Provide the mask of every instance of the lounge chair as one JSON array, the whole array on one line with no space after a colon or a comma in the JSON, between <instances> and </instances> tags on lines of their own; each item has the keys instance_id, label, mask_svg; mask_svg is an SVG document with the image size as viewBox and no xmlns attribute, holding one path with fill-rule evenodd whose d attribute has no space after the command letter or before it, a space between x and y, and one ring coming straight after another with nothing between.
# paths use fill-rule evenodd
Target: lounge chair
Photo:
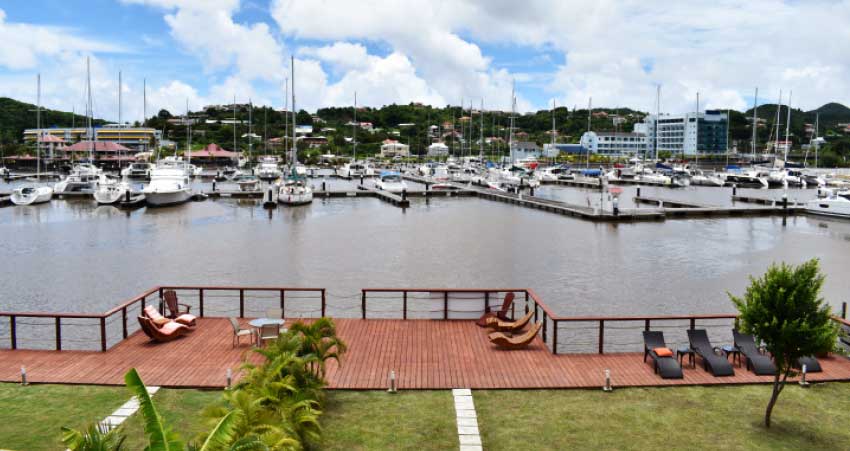
<instances>
[{"instance_id":1,"label":"lounge chair","mask_svg":"<svg viewBox=\"0 0 850 451\"><path fill-rule=\"evenodd\" d=\"M258 337L257 335L258 344L262 345L267 341L277 339L280 334L280 325L276 324L267 324L260 327Z\"/></svg>"},{"instance_id":2,"label":"lounge chair","mask_svg":"<svg viewBox=\"0 0 850 451\"><path fill-rule=\"evenodd\" d=\"M237 319L232 317L229 320L233 328L233 334L232 346L234 347L239 344L241 344L241 337L248 336L250 341L253 341L254 331L249 328L242 328Z\"/></svg>"},{"instance_id":3,"label":"lounge chair","mask_svg":"<svg viewBox=\"0 0 850 451\"><path fill-rule=\"evenodd\" d=\"M488 335L490 342L503 349L519 349L527 347L533 340L542 326L543 322L534 324L525 334L514 336L510 336L502 332L493 332Z\"/></svg>"},{"instance_id":4,"label":"lounge chair","mask_svg":"<svg viewBox=\"0 0 850 451\"><path fill-rule=\"evenodd\" d=\"M187 304L179 303L176 292L172 290L168 290L163 293L163 299L169 312L168 317L174 319L182 315L189 315L190 313L191 306Z\"/></svg>"},{"instance_id":5,"label":"lounge chair","mask_svg":"<svg viewBox=\"0 0 850 451\"><path fill-rule=\"evenodd\" d=\"M730 376L734 376L734 369L728 360L723 356L717 354L716 348L711 345L705 329L689 329L687 332L691 348L696 354L702 358L704 369L711 372L715 377Z\"/></svg>"},{"instance_id":6,"label":"lounge chair","mask_svg":"<svg viewBox=\"0 0 850 451\"><path fill-rule=\"evenodd\" d=\"M664 339L663 332L657 331L643 331L643 338L645 347L644 358L644 363L649 355L652 359L654 372L665 379L679 379L683 378L683 372L681 366L675 357L671 349L667 347Z\"/></svg>"},{"instance_id":7,"label":"lounge chair","mask_svg":"<svg viewBox=\"0 0 850 451\"><path fill-rule=\"evenodd\" d=\"M137 316L141 327L145 334L154 341L161 342L166 342L174 340L190 332L189 328L172 320L161 327L157 327L150 318L143 316Z\"/></svg>"},{"instance_id":8,"label":"lounge chair","mask_svg":"<svg viewBox=\"0 0 850 451\"><path fill-rule=\"evenodd\" d=\"M822 372L822 369L818 360L814 356L800 357L796 363L795 368L802 369L802 365L806 365L806 372L809 373Z\"/></svg>"},{"instance_id":9,"label":"lounge chair","mask_svg":"<svg viewBox=\"0 0 850 451\"><path fill-rule=\"evenodd\" d=\"M497 312L490 311L481 316L477 322L478 325L482 327L487 327L487 320L490 318L496 318L505 321L509 320L508 316L507 316L516 295L512 292L509 292L505 295L501 309Z\"/></svg>"},{"instance_id":10,"label":"lounge chair","mask_svg":"<svg viewBox=\"0 0 850 451\"><path fill-rule=\"evenodd\" d=\"M757 375L775 375L777 370L771 358L763 353L756 345L753 335L745 334L733 329L733 335L734 345L738 348L745 359L748 370L752 370Z\"/></svg>"},{"instance_id":11,"label":"lounge chair","mask_svg":"<svg viewBox=\"0 0 850 451\"><path fill-rule=\"evenodd\" d=\"M162 315L160 313L154 306L148 304L143 311L143 315L152 320L156 327L161 327L172 320ZM193 315L183 314L174 319L173 320L192 329L196 328L196 319Z\"/></svg>"},{"instance_id":12,"label":"lounge chair","mask_svg":"<svg viewBox=\"0 0 850 451\"><path fill-rule=\"evenodd\" d=\"M534 311L530 311L524 316L516 321L504 321L494 317L487 318L486 327L503 332L516 332L524 328L530 321L534 314Z\"/></svg>"}]
</instances>

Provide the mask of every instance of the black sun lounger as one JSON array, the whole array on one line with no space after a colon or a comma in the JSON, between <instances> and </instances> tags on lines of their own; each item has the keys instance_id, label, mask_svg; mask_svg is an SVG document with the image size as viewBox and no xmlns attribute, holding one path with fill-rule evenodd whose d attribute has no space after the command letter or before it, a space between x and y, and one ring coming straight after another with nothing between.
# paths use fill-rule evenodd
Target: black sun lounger
<instances>
[{"instance_id":1,"label":"black sun lounger","mask_svg":"<svg viewBox=\"0 0 850 451\"><path fill-rule=\"evenodd\" d=\"M758 348L752 335L742 333L733 329L734 346L738 348L745 359L747 364L747 369L751 369L756 375L776 375L776 368L770 357L762 353Z\"/></svg>"},{"instance_id":2,"label":"black sun lounger","mask_svg":"<svg viewBox=\"0 0 850 451\"><path fill-rule=\"evenodd\" d=\"M730 376L734 376L734 369L727 359L723 356L717 354L710 342L705 329L689 329L687 332L691 349L702 358L704 369L711 372L715 377Z\"/></svg>"},{"instance_id":3,"label":"black sun lounger","mask_svg":"<svg viewBox=\"0 0 850 451\"><path fill-rule=\"evenodd\" d=\"M822 369L818 360L814 356L800 357L797 362L796 367L802 369L802 365L806 365L806 373L822 372Z\"/></svg>"},{"instance_id":4,"label":"black sun lounger","mask_svg":"<svg viewBox=\"0 0 850 451\"><path fill-rule=\"evenodd\" d=\"M644 361L645 363L647 355L651 357L653 361L653 366L655 373L660 375L663 379L679 379L683 378L683 374L681 366L673 356L659 356L655 351L656 348L666 348L668 349L664 339L663 332L657 331L643 331L643 337L645 346Z\"/></svg>"}]
</instances>

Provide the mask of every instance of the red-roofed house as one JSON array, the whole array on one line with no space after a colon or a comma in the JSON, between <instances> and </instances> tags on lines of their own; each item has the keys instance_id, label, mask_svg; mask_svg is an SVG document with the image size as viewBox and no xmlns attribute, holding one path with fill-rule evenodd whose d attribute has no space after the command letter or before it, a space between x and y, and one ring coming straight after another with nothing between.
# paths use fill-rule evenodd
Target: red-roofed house
<instances>
[{"instance_id":1,"label":"red-roofed house","mask_svg":"<svg viewBox=\"0 0 850 451\"><path fill-rule=\"evenodd\" d=\"M203 150L190 152L187 156L191 156L193 164L226 165L236 162L239 157L239 153L227 150L214 143L210 143Z\"/></svg>"}]
</instances>

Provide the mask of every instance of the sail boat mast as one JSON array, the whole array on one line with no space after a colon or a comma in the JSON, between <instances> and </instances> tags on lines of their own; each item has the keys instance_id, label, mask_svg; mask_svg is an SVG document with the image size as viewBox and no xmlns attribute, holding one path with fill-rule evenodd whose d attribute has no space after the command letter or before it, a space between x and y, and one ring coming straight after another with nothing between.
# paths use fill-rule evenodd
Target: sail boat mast
<instances>
[{"instance_id":1,"label":"sail boat mast","mask_svg":"<svg viewBox=\"0 0 850 451\"><path fill-rule=\"evenodd\" d=\"M42 132L40 114L41 107L40 98L41 93L40 82L40 72L37 76L37 106L36 110L37 116L37 130L38 130L36 138L37 156L37 174L36 179L40 182L40 170L41 162L40 153L42 138Z\"/></svg>"},{"instance_id":2,"label":"sail boat mast","mask_svg":"<svg viewBox=\"0 0 850 451\"><path fill-rule=\"evenodd\" d=\"M95 138L92 123L93 112L91 88L90 65L90 58L87 57L87 111L86 109L87 121L88 144L89 150L89 162L94 165L93 148L93 141Z\"/></svg>"},{"instance_id":3,"label":"sail boat mast","mask_svg":"<svg viewBox=\"0 0 850 451\"><path fill-rule=\"evenodd\" d=\"M786 127L785 140L785 144L784 149L785 149L783 162L787 162L789 147L790 149L790 140L789 142L790 133L791 106L792 91L789 91L787 110Z\"/></svg>"},{"instance_id":4,"label":"sail boat mast","mask_svg":"<svg viewBox=\"0 0 850 451\"><path fill-rule=\"evenodd\" d=\"M123 126L122 117L122 74L119 70L118 79L119 77L118 90L118 123L119 127L118 132L118 142L120 146L122 138L122 130ZM122 161L120 158L120 151L119 153L119 161L118 163L119 169L122 168Z\"/></svg>"},{"instance_id":5,"label":"sail boat mast","mask_svg":"<svg viewBox=\"0 0 850 451\"><path fill-rule=\"evenodd\" d=\"M480 115L479 140L479 160L483 161L484 141L483 137L484 121L484 101L483 96L481 100Z\"/></svg>"},{"instance_id":6,"label":"sail boat mast","mask_svg":"<svg viewBox=\"0 0 850 451\"><path fill-rule=\"evenodd\" d=\"M293 167L297 160L297 155L296 132L296 119L297 121L296 110L295 88L294 79L295 79L294 72L294 56L291 56L291 78L292 88L291 92L292 100L292 113L293 117L292 124L292 155Z\"/></svg>"},{"instance_id":7,"label":"sail boat mast","mask_svg":"<svg viewBox=\"0 0 850 451\"><path fill-rule=\"evenodd\" d=\"M357 146L356 131L358 126L356 112L357 114L357 93L355 90L354 94L353 121L353 139L352 137L353 148L352 163L356 161L356 144Z\"/></svg>"},{"instance_id":8,"label":"sail boat mast","mask_svg":"<svg viewBox=\"0 0 850 451\"><path fill-rule=\"evenodd\" d=\"M779 143L780 123L780 116L782 97L782 91L780 88L779 95L779 99L777 105L776 112L775 129L776 133L774 143L774 161L777 155Z\"/></svg>"},{"instance_id":9,"label":"sail boat mast","mask_svg":"<svg viewBox=\"0 0 850 451\"><path fill-rule=\"evenodd\" d=\"M752 152L753 158L755 158L757 146L757 130L758 126L757 122L758 94L758 87L756 87L754 97L753 117L752 124L753 133L752 142Z\"/></svg>"},{"instance_id":10,"label":"sail boat mast","mask_svg":"<svg viewBox=\"0 0 850 451\"><path fill-rule=\"evenodd\" d=\"M593 96L589 97L588 106L588 122L587 131L590 132L591 130L592 107L592 97ZM589 169L590 153L590 149L587 149L586 154L586 167L588 167Z\"/></svg>"},{"instance_id":11,"label":"sail boat mast","mask_svg":"<svg viewBox=\"0 0 850 451\"><path fill-rule=\"evenodd\" d=\"M699 110L700 112L699 105L699 91L696 94L696 120L695 124L697 129L695 135L696 139L695 144L695 158L696 166L699 167Z\"/></svg>"}]
</instances>

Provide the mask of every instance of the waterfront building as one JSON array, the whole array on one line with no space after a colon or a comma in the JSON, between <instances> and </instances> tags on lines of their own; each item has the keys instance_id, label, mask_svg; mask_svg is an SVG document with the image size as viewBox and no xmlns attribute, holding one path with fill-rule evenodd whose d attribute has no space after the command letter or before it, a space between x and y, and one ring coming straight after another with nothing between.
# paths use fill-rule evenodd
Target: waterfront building
<instances>
[{"instance_id":1,"label":"waterfront building","mask_svg":"<svg viewBox=\"0 0 850 451\"><path fill-rule=\"evenodd\" d=\"M427 156L436 157L447 156L449 153L449 147L442 142L437 142L429 145L428 147Z\"/></svg>"},{"instance_id":2,"label":"waterfront building","mask_svg":"<svg viewBox=\"0 0 850 451\"><path fill-rule=\"evenodd\" d=\"M541 149L536 143L528 141L516 141L511 144L511 161L514 162L525 159L529 157L540 158L541 156Z\"/></svg>"},{"instance_id":3,"label":"waterfront building","mask_svg":"<svg viewBox=\"0 0 850 451\"><path fill-rule=\"evenodd\" d=\"M193 164L222 166L226 165L230 165L237 162L240 154L237 152L229 151L212 142L206 146L203 150L188 152L188 156L190 156Z\"/></svg>"},{"instance_id":4,"label":"waterfront building","mask_svg":"<svg viewBox=\"0 0 850 451\"><path fill-rule=\"evenodd\" d=\"M400 144L397 140L387 139L382 142L380 153L381 151L381 157L392 157L396 156L409 157L409 146L405 144L401 143Z\"/></svg>"},{"instance_id":5,"label":"waterfront building","mask_svg":"<svg viewBox=\"0 0 850 451\"><path fill-rule=\"evenodd\" d=\"M111 142L128 148L132 151L146 151L157 146L162 138L161 131L147 127L132 127L111 124L94 128L94 141L103 142ZM75 143L90 139L88 131L85 127L69 128L56 128L42 129L43 135L58 138L67 143ZM25 129L23 137L25 142L34 144L39 129Z\"/></svg>"},{"instance_id":6,"label":"waterfront building","mask_svg":"<svg viewBox=\"0 0 850 451\"><path fill-rule=\"evenodd\" d=\"M649 115L644 120L647 132L647 151L651 155L662 152L668 152L673 155L696 156L698 151L700 155L725 153L727 149L727 138L728 118L726 113L718 110L706 110L705 112L680 114L676 115Z\"/></svg>"},{"instance_id":7,"label":"waterfront building","mask_svg":"<svg viewBox=\"0 0 850 451\"><path fill-rule=\"evenodd\" d=\"M557 143L553 145L548 143L543 145L543 155L547 158L552 158L557 157L560 153L571 154L573 155L586 153L586 148L581 144Z\"/></svg>"},{"instance_id":8,"label":"waterfront building","mask_svg":"<svg viewBox=\"0 0 850 451\"><path fill-rule=\"evenodd\" d=\"M647 147L647 136L645 133L631 132L598 132L590 131L584 133L580 140L582 149L591 153L601 155L612 157L632 157L643 153Z\"/></svg>"}]
</instances>

